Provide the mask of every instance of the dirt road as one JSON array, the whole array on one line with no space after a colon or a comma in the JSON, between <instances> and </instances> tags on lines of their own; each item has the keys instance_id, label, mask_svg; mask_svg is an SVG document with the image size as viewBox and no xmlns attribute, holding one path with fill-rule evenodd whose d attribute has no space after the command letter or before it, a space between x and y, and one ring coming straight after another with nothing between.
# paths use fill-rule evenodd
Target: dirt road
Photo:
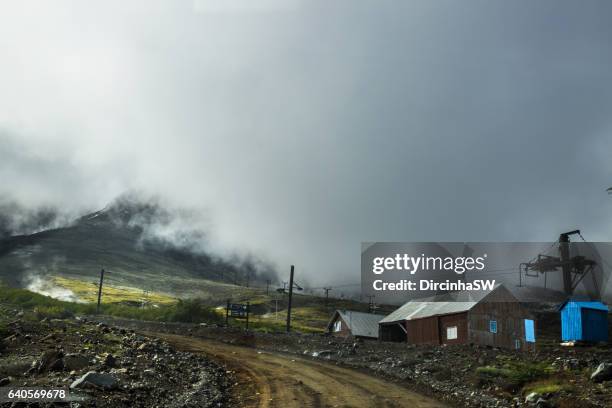
<instances>
[{"instance_id":1,"label":"dirt road","mask_svg":"<svg viewBox=\"0 0 612 408\"><path fill-rule=\"evenodd\" d=\"M252 408L332 407L399 407L422 408L445 407L441 403L410 391L399 385L356 371L330 364L243 347L234 346L210 340L174 335L156 333L156 336L164 339L180 350L194 352L202 352L214 360L222 362L230 370L235 371L238 379L238 386L234 387L236 406Z\"/></svg>"}]
</instances>

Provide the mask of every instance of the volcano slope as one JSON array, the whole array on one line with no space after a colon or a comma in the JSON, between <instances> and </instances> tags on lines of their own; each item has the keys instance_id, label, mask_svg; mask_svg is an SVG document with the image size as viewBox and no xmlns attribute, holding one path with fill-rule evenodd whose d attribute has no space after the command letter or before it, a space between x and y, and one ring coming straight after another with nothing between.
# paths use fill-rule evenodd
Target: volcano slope
<instances>
[{"instance_id":1,"label":"volcano slope","mask_svg":"<svg viewBox=\"0 0 612 408\"><path fill-rule=\"evenodd\" d=\"M59 276L93 282L98 280L101 267L111 272L107 277L108 283L168 293L179 293L184 297L192 294L194 287L207 287L208 282L218 290L229 292L249 280L252 286L256 284L265 285L266 279L273 278L273 271L252 259L222 258L210 252L205 245L205 232L189 228L177 215L156 203L141 202L126 198L118 200L100 211L85 215L59 228L38 228L37 232L6 236L2 234L2 216L0 212L0 279L11 286L20 287L29 287L33 278Z\"/></svg>"}]
</instances>

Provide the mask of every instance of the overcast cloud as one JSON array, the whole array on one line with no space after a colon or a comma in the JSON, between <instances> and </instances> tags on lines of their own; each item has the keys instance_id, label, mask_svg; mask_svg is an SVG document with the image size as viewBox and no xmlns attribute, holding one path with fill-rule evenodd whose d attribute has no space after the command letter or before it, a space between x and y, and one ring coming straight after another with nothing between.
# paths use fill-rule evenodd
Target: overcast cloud
<instances>
[{"instance_id":1,"label":"overcast cloud","mask_svg":"<svg viewBox=\"0 0 612 408\"><path fill-rule=\"evenodd\" d=\"M586 239L608 241L612 238L612 198L604 192L612 183L612 2L598 1L263 1L256 7L238 0L148 1L119 2L44 1L2 2L0 17L0 195L29 207L56 206L73 212L101 208L121 193L134 189L162 196L174 205L203 209L210 221L215 246L250 250L272 260L284 271L291 262L314 284L358 283L361 241L549 241L568 229L582 228Z\"/></svg>"}]
</instances>

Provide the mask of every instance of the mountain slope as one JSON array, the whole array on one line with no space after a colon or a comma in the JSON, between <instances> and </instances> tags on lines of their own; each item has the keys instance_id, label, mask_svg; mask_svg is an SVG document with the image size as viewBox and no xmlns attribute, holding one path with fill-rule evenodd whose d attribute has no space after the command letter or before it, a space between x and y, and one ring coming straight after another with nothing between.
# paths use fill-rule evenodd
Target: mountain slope
<instances>
[{"instance_id":1,"label":"mountain slope","mask_svg":"<svg viewBox=\"0 0 612 408\"><path fill-rule=\"evenodd\" d=\"M198 235L191 232L183 235L179 243L155 235L153 226L166 225L171 221L172 214L156 204L142 203L131 200L119 200L105 209L82 217L69 226L40 232L30 235L16 236L0 240L0 279L14 286L26 286L33 277L49 275L96 280L102 267L112 273L107 278L118 284L132 285L140 288L163 289L168 292L185 290L192 286L189 282L203 279L226 284L251 284L273 276L273 271L263 269L251 260L242 261L226 260L211 255L199 249Z\"/></svg>"}]
</instances>

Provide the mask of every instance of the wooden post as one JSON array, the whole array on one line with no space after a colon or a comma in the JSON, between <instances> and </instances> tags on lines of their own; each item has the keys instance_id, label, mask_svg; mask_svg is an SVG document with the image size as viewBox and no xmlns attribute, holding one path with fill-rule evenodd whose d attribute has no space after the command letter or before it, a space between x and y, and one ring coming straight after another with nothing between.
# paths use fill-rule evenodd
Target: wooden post
<instances>
[{"instance_id":1,"label":"wooden post","mask_svg":"<svg viewBox=\"0 0 612 408\"><path fill-rule=\"evenodd\" d=\"M104 269L101 269L100 276L99 287L97 305L97 309L96 313L99 314L100 312L101 301L102 289L104 277L104 273L105 273Z\"/></svg>"},{"instance_id":2,"label":"wooden post","mask_svg":"<svg viewBox=\"0 0 612 408\"><path fill-rule=\"evenodd\" d=\"M248 332L249 328L249 320L250 306L250 302L247 301L246 306L246 329Z\"/></svg>"},{"instance_id":3,"label":"wooden post","mask_svg":"<svg viewBox=\"0 0 612 408\"><path fill-rule=\"evenodd\" d=\"M293 291L294 281L293 283L294 275L294 265L291 265L290 275L289 288L288 302L287 313L286 328L286 332L289 333L291 329L291 319L292 297Z\"/></svg>"},{"instance_id":4,"label":"wooden post","mask_svg":"<svg viewBox=\"0 0 612 408\"><path fill-rule=\"evenodd\" d=\"M227 302L226 309L225 326L228 327L229 327L229 323L228 325L229 319L229 315L230 303L230 299L228 299Z\"/></svg>"}]
</instances>

